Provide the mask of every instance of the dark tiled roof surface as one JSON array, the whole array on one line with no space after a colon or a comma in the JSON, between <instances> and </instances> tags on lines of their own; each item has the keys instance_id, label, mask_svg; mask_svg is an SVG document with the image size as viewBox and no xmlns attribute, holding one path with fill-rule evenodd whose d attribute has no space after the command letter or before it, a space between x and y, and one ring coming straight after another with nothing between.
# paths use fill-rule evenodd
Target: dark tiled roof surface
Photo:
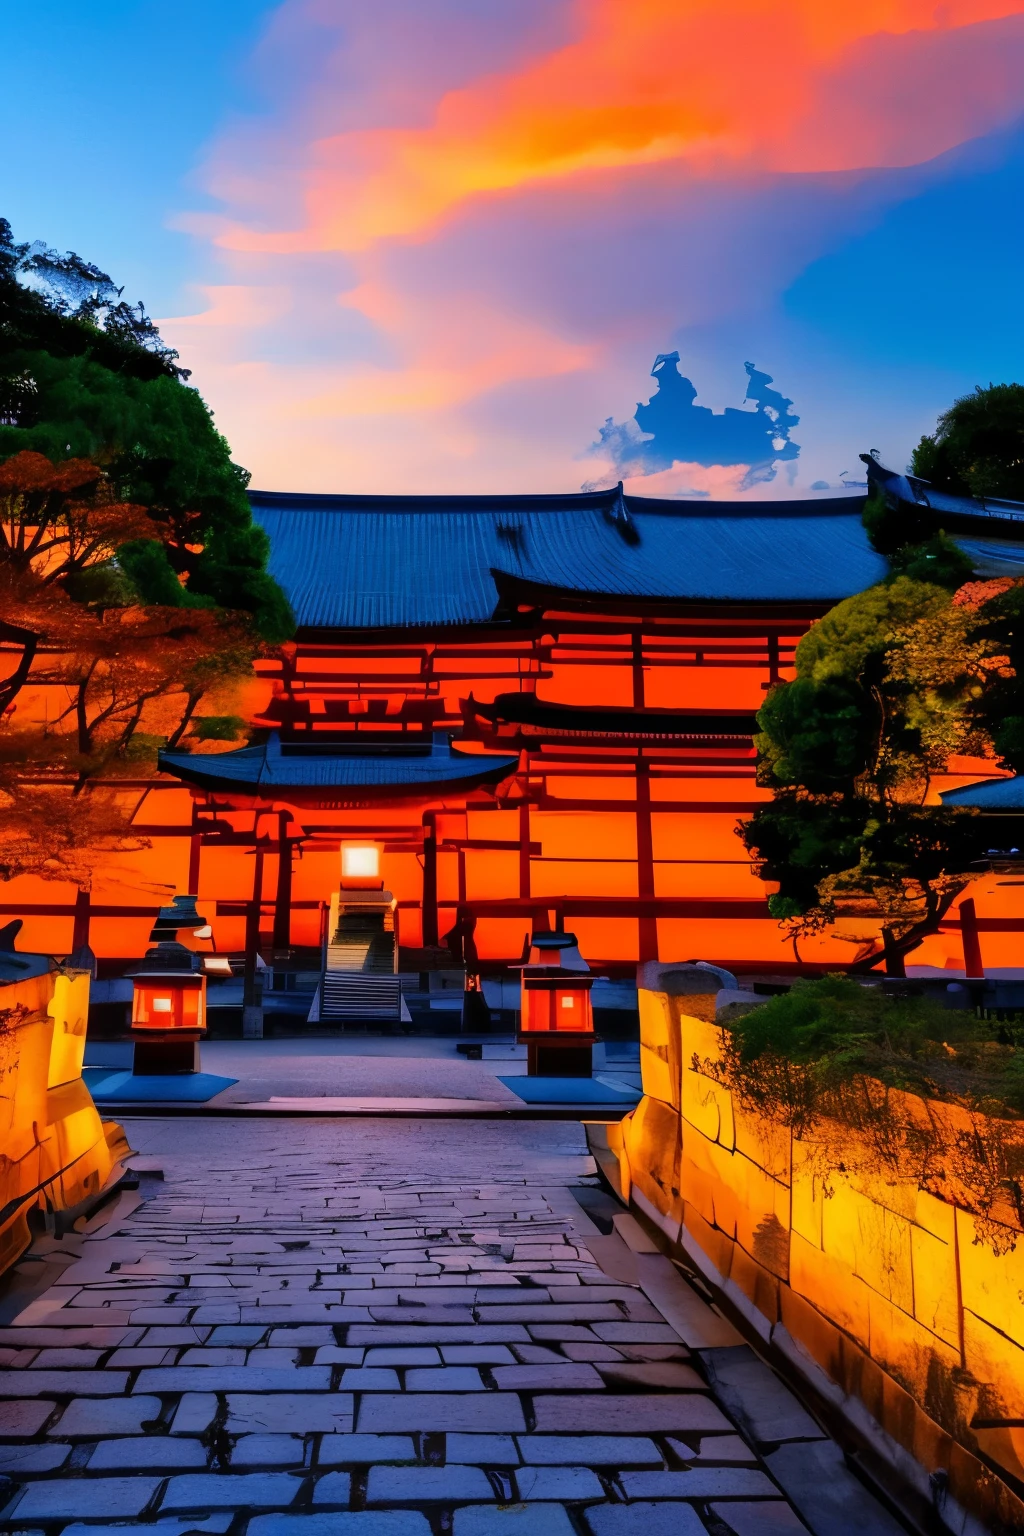
<instances>
[{"instance_id":1,"label":"dark tiled roof surface","mask_svg":"<svg viewBox=\"0 0 1024 1536\"><path fill-rule=\"evenodd\" d=\"M349 788L394 789L476 782L506 774L516 766L517 758L453 752L446 738L435 738L432 747L422 751L398 750L391 753L283 747L275 731L265 744L217 754L160 753L159 766L164 771L206 788L237 788L263 794L292 789Z\"/></svg>"},{"instance_id":2,"label":"dark tiled roof surface","mask_svg":"<svg viewBox=\"0 0 1024 1536\"><path fill-rule=\"evenodd\" d=\"M937 490L924 481L892 470L863 454L870 485L884 494L890 502L897 501L916 508L927 509L934 514L934 527L945 529L971 561L977 574L984 577L1010 576L1016 578L1024 574L1024 504L1000 498L977 499Z\"/></svg>"},{"instance_id":3,"label":"dark tiled roof surface","mask_svg":"<svg viewBox=\"0 0 1024 1536\"><path fill-rule=\"evenodd\" d=\"M271 537L270 570L288 594L300 627L356 628L474 623L490 620L499 604L496 574L570 592L629 598L833 603L885 577L887 563L870 548L859 518L864 499L747 503L660 501L604 491L572 495L487 497L371 497L250 493L254 516Z\"/></svg>"},{"instance_id":4,"label":"dark tiled roof surface","mask_svg":"<svg viewBox=\"0 0 1024 1536\"><path fill-rule=\"evenodd\" d=\"M605 735L749 738L759 729L754 711L683 711L577 707L544 701L531 694L508 693L499 695L492 703L470 702L470 709L485 719L533 727L555 735L565 731Z\"/></svg>"},{"instance_id":5,"label":"dark tiled roof surface","mask_svg":"<svg viewBox=\"0 0 1024 1536\"><path fill-rule=\"evenodd\" d=\"M1024 811L1024 775L985 781L976 784L963 786L940 795L943 805L949 807L972 807L984 811L1000 812Z\"/></svg>"}]
</instances>

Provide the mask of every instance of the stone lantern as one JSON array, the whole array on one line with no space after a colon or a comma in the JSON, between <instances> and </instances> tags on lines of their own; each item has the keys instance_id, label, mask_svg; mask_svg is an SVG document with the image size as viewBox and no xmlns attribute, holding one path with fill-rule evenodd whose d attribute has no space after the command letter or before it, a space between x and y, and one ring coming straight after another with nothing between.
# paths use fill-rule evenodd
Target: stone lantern
<instances>
[{"instance_id":1,"label":"stone lantern","mask_svg":"<svg viewBox=\"0 0 1024 1536\"><path fill-rule=\"evenodd\" d=\"M177 940L178 930L202 931L207 924L196 910L196 896L175 896L171 905L161 908L149 938L156 942L133 973L133 1003L131 1033L135 1042L133 1074L157 1075L199 1072L199 1041L206 1031L206 979L200 958Z\"/></svg>"},{"instance_id":2,"label":"stone lantern","mask_svg":"<svg viewBox=\"0 0 1024 1536\"><path fill-rule=\"evenodd\" d=\"M594 1036L591 990L594 979L579 950L575 935L563 932L539 932L532 935L529 959L521 968L522 978L519 1041L528 1047L528 1075L535 1076L590 1077Z\"/></svg>"}]
</instances>

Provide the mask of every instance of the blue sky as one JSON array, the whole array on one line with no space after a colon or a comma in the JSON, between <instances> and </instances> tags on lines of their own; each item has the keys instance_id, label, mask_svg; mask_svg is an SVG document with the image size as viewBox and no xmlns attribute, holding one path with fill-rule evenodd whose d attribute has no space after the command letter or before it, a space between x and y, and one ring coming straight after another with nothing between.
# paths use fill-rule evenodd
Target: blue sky
<instances>
[{"instance_id":1,"label":"blue sky","mask_svg":"<svg viewBox=\"0 0 1024 1536\"><path fill-rule=\"evenodd\" d=\"M0 118L7 154L0 207L21 240L37 238L92 259L159 317L240 458L266 488L459 491L571 489L627 473L631 489L646 494L801 495L837 479L870 446L898 465L951 398L977 384L1024 375L1024 302L1019 275L1024 199L1024 0L875 0L870 27L858 8L825 10L813 0L419 0L98 0L91 8L58 1L7 12L0 24ZM671 463L656 453L602 453L600 443L628 444L635 407L652 396L654 356L677 350L700 407L745 409L746 362L771 375L801 421L788 435L801 450L767 479L733 463Z\"/></svg>"}]
</instances>

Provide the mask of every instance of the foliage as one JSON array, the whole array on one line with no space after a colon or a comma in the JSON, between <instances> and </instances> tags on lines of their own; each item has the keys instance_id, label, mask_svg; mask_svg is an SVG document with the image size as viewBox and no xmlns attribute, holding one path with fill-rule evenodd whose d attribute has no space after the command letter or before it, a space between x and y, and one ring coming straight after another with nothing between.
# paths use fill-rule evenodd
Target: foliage
<instances>
[{"instance_id":1,"label":"foliage","mask_svg":"<svg viewBox=\"0 0 1024 1536\"><path fill-rule=\"evenodd\" d=\"M826 1190L837 1174L882 1173L894 1182L909 1181L960 1203L988 1226L982 1229L996 1248L1007 1245L1006 1228L997 1218L1008 1210L1012 1226L1024 1226L1024 1135L1018 1119L1024 1114L1024 1029L979 1020L971 1009L949 1008L921 996L898 996L846 977L830 976L814 981L797 981L789 992L728 1020L723 1030L720 1061L692 1065L726 1084L746 1111L792 1130L815 1153Z\"/></svg>"},{"instance_id":2,"label":"foliage","mask_svg":"<svg viewBox=\"0 0 1024 1536\"><path fill-rule=\"evenodd\" d=\"M0 685L0 879L27 872L88 885L98 853L142 846L130 827L140 794L125 780L154 771L159 746L227 737L225 721L241 722L227 710L259 647L247 615L218 608L208 599L195 600L167 565L155 568L172 583L153 600L138 588L152 584L151 551L163 550L158 539L137 536L159 530L141 507L120 501L108 476L97 465L77 459L55 465L36 453L20 452L0 467L0 647L15 662ZM204 699L215 704L213 732L203 730L198 711Z\"/></svg>"},{"instance_id":3,"label":"foliage","mask_svg":"<svg viewBox=\"0 0 1024 1536\"><path fill-rule=\"evenodd\" d=\"M261 634L272 642L289 637L294 626L284 594L265 570L269 545L263 530L253 523L246 493L249 475L231 461L230 451L198 392L187 386L175 352L166 346L142 306L128 306L108 276L76 256L14 244L8 222L0 219L0 458L31 449L57 462L69 454L103 467L115 499L147 509L154 546L139 579L147 583L147 601L164 601L173 577L185 575L190 596L251 613Z\"/></svg>"},{"instance_id":4,"label":"foliage","mask_svg":"<svg viewBox=\"0 0 1024 1536\"><path fill-rule=\"evenodd\" d=\"M934 928L969 879L969 865L976 852L970 813L926 805L932 772L943 769L951 753L984 752L989 744L977 706L988 682L991 642L980 632L975 610L954 600L943 587L901 575L837 605L801 639L795 655L796 678L773 689L758 715L759 782L775 789L775 797L739 829L764 878L779 883L770 908L796 934L819 931L842 914L880 918L891 962ZM857 963L871 966L880 956L873 940L865 940Z\"/></svg>"},{"instance_id":5,"label":"foliage","mask_svg":"<svg viewBox=\"0 0 1024 1536\"><path fill-rule=\"evenodd\" d=\"M913 472L936 487L956 494L1024 500L1024 385L1013 383L977 387L974 392L957 399L939 419L934 435L922 437L912 457Z\"/></svg>"},{"instance_id":6,"label":"foliage","mask_svg":"<svg viewBox=\"0 0 1024 1536\"><path fill-rule=\"evenodd\" d=\"M1020 681L1024 674L1024 583L1000 581L986 584L991 590L980 594L985 600L977 605L974 637L986 643L999 660L990 670L986 687L976 701L975 714L980 727L989 734L1003 763L1017 773L1024 772L1024 697Z\"/></svg>"}]
</instances>

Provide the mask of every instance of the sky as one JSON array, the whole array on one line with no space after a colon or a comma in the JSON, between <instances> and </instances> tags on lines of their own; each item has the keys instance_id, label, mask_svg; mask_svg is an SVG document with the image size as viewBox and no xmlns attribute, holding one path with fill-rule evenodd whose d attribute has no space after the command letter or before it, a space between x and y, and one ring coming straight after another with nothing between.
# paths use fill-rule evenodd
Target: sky
<instances>
[{"instance_id":1,"label":"sky","mask_svg":"<svg viewBox=\"0 0 1024 1536\"><path fill-rule=\"evenodd\" d=\"M857 454L874 449L899 468L946 404L975 385L1024 378L1024 0L529 0L96 0L92 7L53 0L0 13L0 208L20 238L79 251L148 305L259 488L342 492L545 492L624 482L635 494L723 498L826 495L863 476Z\"/></svg>"}]
</instances>

